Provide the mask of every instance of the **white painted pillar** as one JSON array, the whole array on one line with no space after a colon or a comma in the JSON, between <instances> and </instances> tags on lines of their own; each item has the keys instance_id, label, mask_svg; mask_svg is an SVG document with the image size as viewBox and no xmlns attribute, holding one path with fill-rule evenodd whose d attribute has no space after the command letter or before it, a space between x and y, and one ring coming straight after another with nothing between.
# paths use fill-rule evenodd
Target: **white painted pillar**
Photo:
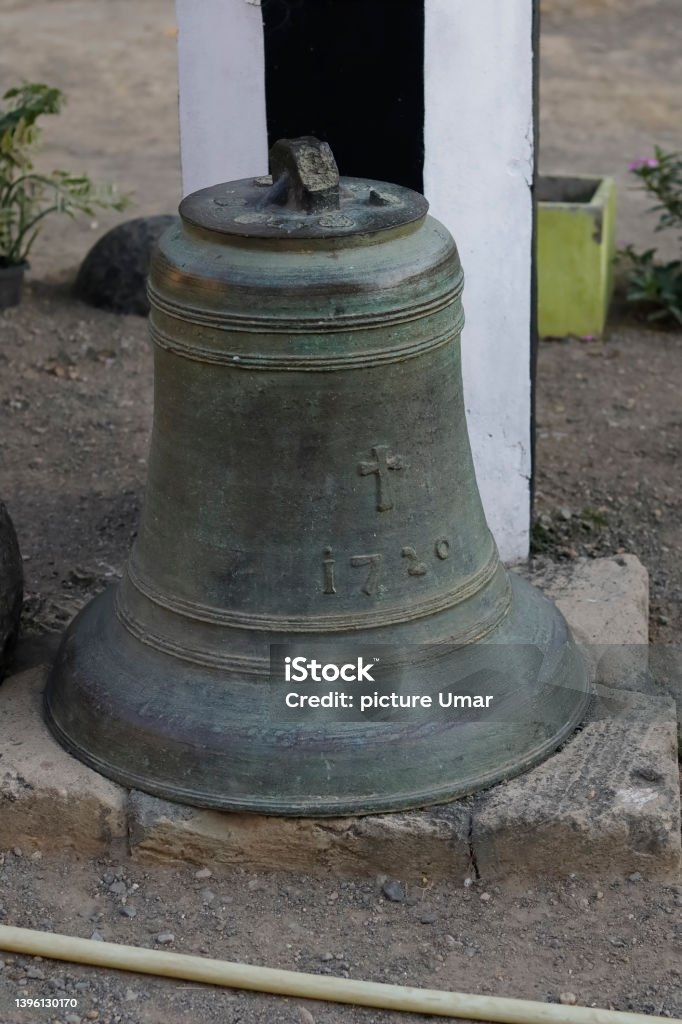
<instances>
[{"instance_id":1,"label":"white painted pillar","mask_svg":"<svg viewBox=\"0 0 682 1024\"><path fill-rule=\"evenodd\" d=\"M457 241L465 273L463 355L465 403L479 487L489 523L505 561L520 561L527 556L529 543L531 451L531 316L533 125L533 0L425 0L425 145L424 190L433 214L447 225Z\"/></svg>"},{"instance_id":2,"label":"white painted pillar","mask_svg":"<svg viewBox=\"0 0 682 1024\"><path fill-rule=\"evenodd\" d=\"M425 0L425 142L424 189L433 213L449 227L458 242L466 277L464 300L467 322L463 339L464 386L469 428L480 490L490 525L506 562L522 561L528 554L530 519L529 495L531 466L531 391L530 368L531 316L533 117L533 0ZM183 188L185 193L220 181L263 173L268 169L263 31L259 0L176 0L179 32L179 80Z\"/></svg>"},{"instance_id":3,"label":"white painted pillar","mask_svg":"<svg viewBox=\"0 0 682 1024\"><path fill-rule=\"evenodd\" d=\"M183 194L224 181L267 173L268 162L262 17L259 0L176 0L178 39L179 109Z\"/></svg>"}]
</instances>

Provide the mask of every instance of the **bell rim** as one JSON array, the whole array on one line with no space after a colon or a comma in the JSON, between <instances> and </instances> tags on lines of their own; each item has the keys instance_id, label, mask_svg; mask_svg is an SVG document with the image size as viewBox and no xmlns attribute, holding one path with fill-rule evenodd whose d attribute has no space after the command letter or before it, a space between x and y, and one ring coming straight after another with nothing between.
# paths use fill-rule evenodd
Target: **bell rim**
<instances>
[{"instance_id":1,"label":"bell rim","mask_svg":"<svg viewBox=\"0 0 682 1024\"><path fill-rule=\"evenodd\" d=\"M570 719L550 738L529 752L522 760L459 784L399 795L394 798L383 797L374 802L369 798L362 798L314 801L310 799L298 802L293 799L280 801L251 797L240 799L211 798L201 791L165 784L158 784L97 757L72 739L60 726L52 714L46 689L44 697L45 720L54 737L67 751L98 773L123 787L183 806L202 809L280 817L360 817L386 813L398 813L442 806L488 790L522 775L545 761L569 741L588 716L595 697L594 689L588 688L583 692L581 700Z\"/></svg>"},{"instance_id":2,"label":"bell rim","mask_svg":"<svg viewBox=\"0 0 682 1024\"><path fill-rule=\"evenodd\" d=\"M211 769L210 780L199 775L197 788L166 780L152 767L146 775L140 774L156 747L179 758L186 742L178 731L164 731L163 722L154 718L151 732L137 703L144 704L149 695L146 691L133 706L120 697L116 709L116 726L127 734L133 720L138 733L130 738L130 748L113 761L101 755L111 739L105 728L95 735L86 718L94 712L98 722L107 720L112 693L116 693L116 665L107 667L106 657L118 635L119 625L112 612L113 587L85 607L68 630L49 677L44 697L45 718L49 729L61 745L82 762L118 784L176 804L230 812L292 817L337 817L399 812L450 803L518 776L542 762L567 741L586 718L595 692L587 661L571 637L560 611L539 591L514 573L509 576L515 594L516 620L500 633L501 644L537 644L548 654L568 650L569 662L558 672L555 657L550 679L534 685L527 693L541 700L545 733L539 742L526 730L513 736L502 762L458 772L456 757L443 764L442 757L458 751L442 739L447 734L457 744L457 722L449 722L435 735L423 732L401 754L415 769L415 787L406 789L404 779L391 785L383 762L395 754L395 730L370 741L372 763L380 766L375 775L366 772L359 784L338 794L314 792L320 781L308 777L306 793L294 786L279 788L282 776L275 766L284 749L271 737L276 728L267 731L260 755L253 755L247 770L239 761L245 750L243 737L231 731L213 747L199 736L189 752L190 773L222 756L223 762ZM119 663L135 667L139 679L145 678L143 645L131 636L128 649L120 655ZM354 741L329 753L338 760L340 776L355 763L357 735ZM434 765L421 775L421 758L436 745L440 772L450 780L434 786ZM526 608L533 608L537 623L526 636L518 628ZM70 732L62 723L77 703L86 699L85 710L74 717ZM562 710L547 702L552 687L565 691ZM148 699L158 700L169 692L167 673ZM88 648L88 628L99 629L99 649ZM171 670L187 684L187 668L178 663ZM102 638L100 615L115 632ZM294 753L288 774L298 765ZM73 673L80 656L84 658L79 671ZM81 682L67 689L77 675ZM134 755L138 765L129 766ZM166 669L175 661L168 657Z\"/></svg>"}]
</instances>

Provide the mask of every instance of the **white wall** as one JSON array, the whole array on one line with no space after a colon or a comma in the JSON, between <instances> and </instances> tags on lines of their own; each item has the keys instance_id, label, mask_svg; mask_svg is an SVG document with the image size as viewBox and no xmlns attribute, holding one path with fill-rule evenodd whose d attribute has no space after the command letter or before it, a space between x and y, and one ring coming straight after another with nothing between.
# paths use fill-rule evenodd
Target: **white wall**
<instances>
[{"instance_id":1,"label":"white wall","mask_svg":"<svg viewBox=\"0 0 682 1024\"><path fill-rule=\"evenodd\" d=\"M268 169L262 17L259 0L176 0L178 28L179 107L183 194L224 181L266 173Z\"/></svg>"},{"instance_id":2,"label":"white wall","mask_svg":"<svg viewBox=\"0 0 682 1024\"><path fill-rule=\"evenodd\" d=\"M529 536L530 418L530 318L533 134L532 0L425 0L425 149L424 188L433 213L449 227L458 242L466 276L464 299L467 322L463 339L464 382L469 428L480 490L490 525L506 562L527 557ZM267 171L263 38L259 0L178 0L180 116L184 193L221 181Z\"/></svg>"},{"instance_id":3,"label":"white wall","mask_svg":"<svg viewBox=\"0 0 682 1024\"><path fill-rule=\"evenodd\" d=\"M457 240L465 274L464 306L467 322L463 336L463 372L468 421L479 485L489 523L506 562L526 558L529 534L530 420L530 355L533 122L532 0L426 0L425 87L425 148L424 189L434 215L446 224Z\"/></svg>"}]
</instances>

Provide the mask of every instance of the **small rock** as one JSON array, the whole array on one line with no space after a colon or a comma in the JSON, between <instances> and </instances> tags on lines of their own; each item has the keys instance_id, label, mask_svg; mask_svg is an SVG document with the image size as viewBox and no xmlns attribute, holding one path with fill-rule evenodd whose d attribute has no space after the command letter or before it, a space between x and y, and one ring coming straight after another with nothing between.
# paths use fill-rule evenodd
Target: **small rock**
<instances>
[{"instance_id":1,"label":"small rock","mask_svg":"<svg viewBox=\"0 0 682 1024\"><path fill-rule=\"evenodd\" d=\"M382 889L383 894L389 901L396 902L402 902L405 897L405 892L403 886L399 881L389 879L383 884Z\"/></svg>"},{"instance_id":2,"label":"small rock","mask_svg":"<svg viewBox=\"0 0 682 1024\"><path fill-rule=\"evenodd\" d=\"M324 952L326 953L321 954L320 959L323 962L328 962L333 960L334 959L333 955L329 952Z\"/></svg>"},{"instance_id":3,"label":"small rock","mask_svg":"<svg viewBox=\"0 0 682 1024\"><path fill-rule=\"evenodd\" d=\"M211 889L206 889L201 892L201 897L204 905L209 905L215 901L216 895Z\"/></svg>"},{"instance_id":4,"label":"small rock","mask_svg":"<svg viewBox=\"0 0 682 1024\"><path fill-rule=\"evenodd\" d=\"M98 930L94 930L89 938L94 941L104 941L104 937Z\"/></svg>"},{"instance_id":5,"label":"small rock","mask_svg":"<svg viewBox=\"0 0 682 1024\"><path fill-rule=\"evenodd\" d=\"M572 518L572 513L570 509L564 506L559 509L559 516L562 520L566 521L570 521Z\"/></svg>"},{"instance_id":6,"label":"small rock","mask_svg":"<svg viewBox=\"0 0 682 1024\"><path fill-rule=\"evenodd\" d=\"M111 885L116 880L115 875L112 871L105 871L102 876L102 882L106 885Z\"/></svg>"},{"instance_id":7,"label":"small rock","mask_svg":"<svg viewBox=\"0 0 682 1024\"><path fill-rule=\"evenodd\" d=\"M627 876L629 882L636 883L642 881L642 876L640 872L635 872Z\"/></svg>"},{"instance_id":8,"label":"small rock","mask_svg":"<svg viewBox=\"0 0 682 1024\"><path fill-rule=\"evenodd\" d=\"M127 888L124 882L120 881L116 881L109 886L109 892L115 895L119 896L123 896L127 894Z\"/></svg>"},{"instance_id":9,"label":"small rock","mask_svg":"<svg viewBox=\"0 0 682 1024\"><path fill-rule=\"evenodd\" d=\"M12 849L12 851L13 855L18 858L20 858L23 856L23 852L21 848L17 846Z\"/></svg>"},{"instance_id":10,"label":"small rock","mask_svg":"<svg viewBox=\"0 0 682 1024\"><path fill-rule=\"evenodd\" d=\"M0 972L4 970L5 966L5 962L2 960L0 960Z\"/></svg>"},{"instance_id":11,"label":"small rock","mask_svg":"<svg viewBox=\"0 0 682 1024\"><path fill-rule=\"evenodd\" d=\"M127 918L135 918L137 915L137 911L135 907L127 905L120 908L119 910L119 914Z\"/></svg>"},{"instance_id":12,"label":"small rock","mask_svg":"<svg viewBox=\"0 0 682 1024\"><path fill-rule=\"evenodd\" d=\"M111 229L95 243L81 264L74 287L75 296L92 305L119 313L145 315L150 311L146 292L146 283L151 253L158 238L170 225L178 223L178 218L172 215L153 215L124 221Z\"/></svg>"},{"instance_id":13,"label":"small rock","mask_svg":"<svg viewBox=\"0 0 682 1024\"><path fill-rule=\"evenodd\" d=\"M80 1016L72 1013L70 1013L65 1016L65 1024L80 1024L81 1020Z\"/></svg>"},{"instance_id":14,"label":"small rock","mask_svg":"<svg viewBox=\"0 0 682 1024\"><path fill-rule=\"evenodd\" d=\"M315 1024L315 1019L310 1011L304 1007L300 1006L297 1008L301 1024Z\"/></svg>"},{"instance_id":15,"label":"small rock","mask_svg":"<svg viewBox=\"0 0 682 1024\"><path fill-rule=\"evenodd\" d=\"M30 979L41 980L45 980L45 975L44 971L39 968L33 966L29 966L26 971L26 977Z\"/></svg>"},{"instance_id":16,"label":"small rock","mask_svg":"<svg viewBox=\"0 0 682 1024\"><path fill-rule=\"evenodd\" d=\"M94 1009L87 1012L85 1016L87 1020L96 1021L99 1017L99 1011Z\"/></svg>"},{"instance_id":17,"label":"small rock","mask_svg":"<svg viewBox=\"0 0 682 1024\"><path fill-rule=\"evenodd\" d=\"M43 853L39 850L36 850L31 854L30 859L33 862L38 862L42 860Z\"/></svg>"},{"instance_id":18,"label":"small rock","mask_svg":"<svg viewBox=\"0 0 682 1024\"><path fill-rule=\"evenodd\" d=\"M95 921L94 920L99 912L99 902L92 900L81 902L77 910L79 917Z\"/></svg>"},{"instance_id":19,"label":"small rock","mask_svg":"<svg viewBox=\"0 0 682 1024\"><path fill-rule=\"evenodd\" d=\"M194 878L202 880L212 877L212 872L209 868L204 867L195 872Z\"/></svg>"},{"instance_id":20,"label":"small rock","mask_svg":"<svg viewBox=\"0 0 682 1024\"><path fill-rule=\"evenodd\" d=\"M565 992L560 994L559 1000L562 1005L576 1005L577 1001L577 998L575 994L571 992Z\"/></svg>"},{"instance_id":21,"label":"small rock","mask_svg":"<svg viewBox=\"0 0 682 1024\"><path fill-rule=\"evenodd\" d=\"M138 996L136 992L131 988L126 988L124 996L124 1001L129 1002L137 1000Z\"/></svg>"},{"instance_id":22,"label":"small rock","mask_svg":"<svg viewBox=\"0 0 682 1024\"><path fill-rule=\"evenodd\" d=\"M480 900L483 902L489 902L492 898L490 894L490 893L485 892L480 895Z\"/></svg>"},{"instance_id":23,"label":"small rock","mask_svg":"<svg viewBox=\"0 0 682 1024\"><path fill-rule=\"evenodd\" d=\"M436 920L436 914L429 912L421 914L419 919L421 923L426 925L433 924Z\"/></svg>"},{"instance_id":24,"label":"small rock","mask_svg":"<svg viewBox=\"0 0 682 1024\"><path fill-rule=\"evenodd\" d=\"M175 937L174 933L170 932L160 932L156 937L156 942L161 945L166 945L171 944L175 942Z\"/></svg>"}]
</instances>

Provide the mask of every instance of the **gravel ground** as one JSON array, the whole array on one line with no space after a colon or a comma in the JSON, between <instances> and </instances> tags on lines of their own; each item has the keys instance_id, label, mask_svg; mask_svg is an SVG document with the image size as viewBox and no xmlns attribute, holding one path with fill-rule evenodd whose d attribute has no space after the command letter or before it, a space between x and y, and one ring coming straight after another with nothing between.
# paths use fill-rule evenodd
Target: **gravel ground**
<instances>
[{"instance_id":1,"label":"gravel ground","mask_svg":"<svg viewBox=\"0 0 682 1024\"><path fill-rule=\"evenodd\" d=\"M682 644L682 482L679 469L682 450L682 332L661 333L627 325L614 326L604 341L581 342L575 339L541 343L538 371L536 494L536 516L533 539L535 553L568 561L580 556L596 557L625 551L637 554L649 570L651 585L650 639L657 643Z\"/></svg>"},{"instance_id":2,"label":"gravel ground","mask_svg":"<svg viewBox=\"0 0 682 1024\"><path fill-rule=\"evenodd\" d=\"M577 877L564 883L498 887L460 878L448 883L406 887L384 878L360 881L238 872L211 875L210 869L149 869L127 862L33 859L18 850L5 853L0 871L0 919L5 923L314 973L558 1002L570 993L579 1004L682 1017L682 887L648 883L637 874L616 883L587 882ZM3 1023L99 1021L103 1024L177 1024L191 1020L262 1024L392 1024L409 1019L394 1013L268 997L0 954L4 967L0 975L0 1019ZM58 1012L15 1009L15 1000L24 996L77 999L78 1007ZM415 1015L415 1023L432 1019Z\"/></svg>"}]
</instances>

